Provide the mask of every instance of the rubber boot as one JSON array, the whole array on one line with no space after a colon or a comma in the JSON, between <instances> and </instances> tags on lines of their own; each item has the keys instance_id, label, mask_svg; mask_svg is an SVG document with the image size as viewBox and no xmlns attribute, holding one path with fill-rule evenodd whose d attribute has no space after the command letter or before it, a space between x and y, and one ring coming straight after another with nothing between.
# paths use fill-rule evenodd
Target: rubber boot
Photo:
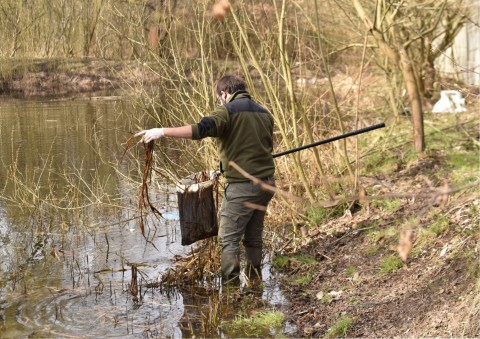
<instances>
[{"instance_id":1,"label":"rubber boot","mask_svg":"<svg viewBox=\"0 0 480 339\"><path fill-rule=\"evenodd\" d=\"M232 253L228 253L222 252L221 257L222 284L231 284L235 285L240 282L239 276L240 274L240 264L239 255Z\"/></svg>"},{"instance_id":2,"label":"rubber boot","mask_svg":"<svg viewBox=\"0 0 480 339\"><path fill-rule=\"evenodd\" d=\"M246 256L247 260L246 275L249 279L260 279L261 281L261 268L262 252L262 248L245 247Z\"/></svg>"}]
</instances>

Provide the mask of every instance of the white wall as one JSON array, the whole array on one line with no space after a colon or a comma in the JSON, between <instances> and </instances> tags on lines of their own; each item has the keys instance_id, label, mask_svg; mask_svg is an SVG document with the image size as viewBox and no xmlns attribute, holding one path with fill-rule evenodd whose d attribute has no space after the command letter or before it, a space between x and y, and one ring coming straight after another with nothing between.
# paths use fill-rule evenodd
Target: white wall
<instances>
[{"instance_id":1,"label":"white wall","mask_svg":"<svg viewBox=\"0 0 480 339\"><path fill-rule=\"evenodd\" d=\"M480 86L480 0L471 0L472 7L469 21L456 37L453 46L443 53L443 55L437 59L436 64L437 69L441 75L447 75L465 82L468 85L475 85Z\"/></svg>"}]
</instances>

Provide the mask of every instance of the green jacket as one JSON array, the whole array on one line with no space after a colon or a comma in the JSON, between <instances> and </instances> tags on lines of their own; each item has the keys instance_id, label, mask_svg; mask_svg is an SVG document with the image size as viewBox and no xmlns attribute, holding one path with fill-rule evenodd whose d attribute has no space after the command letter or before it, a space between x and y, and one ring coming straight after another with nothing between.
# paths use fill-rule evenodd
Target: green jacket
<instances>
[{"instance_id":1,"label":"green jacket","mask_svg":"<svg viewBox=\"0 0 480 339\"><path fill-rule=\"evenodd\" d=\"M207 137L218 138L221 164L227 182L236 182L249 181L245 177L229 165L229 161L233 161L243 169L257 178L264 178L273 176L275 169L272 153L273 149L273 130L274 120L270 112L252 100L250 94L245 91L238 91L231 96L226 104L218 107L212 114L201 119L199 123L192 125L192 139L197 140Z\"/></svg>"}]
</instances>

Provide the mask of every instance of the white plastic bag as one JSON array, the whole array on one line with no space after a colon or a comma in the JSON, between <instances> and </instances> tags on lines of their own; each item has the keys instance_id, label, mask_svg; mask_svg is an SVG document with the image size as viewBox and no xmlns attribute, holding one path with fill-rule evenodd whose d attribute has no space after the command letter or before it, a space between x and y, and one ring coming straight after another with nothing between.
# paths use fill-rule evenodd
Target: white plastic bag
<instances>
[{"instance_id":1,"label":"white plastic bag","mask_svg":"<svg viewBox=\"0 0 480 339\"><path fill-rule=\"evenodd\" d=\"M455 90L445 90L440 92L441 97L439 101L433 106L432 113L457 113L466 112L465 101L460 92Z\"/></svg>"}]
</instances>

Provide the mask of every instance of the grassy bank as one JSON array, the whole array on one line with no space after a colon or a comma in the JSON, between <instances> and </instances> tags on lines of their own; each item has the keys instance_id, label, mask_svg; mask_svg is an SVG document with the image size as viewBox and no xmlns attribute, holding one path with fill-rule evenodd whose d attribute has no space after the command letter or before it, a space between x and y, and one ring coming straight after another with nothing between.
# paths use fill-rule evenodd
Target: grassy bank
<instances>
[{"instance_id":1,"label":"grassy bank","mask_svg":"<svg viewBox=\"0 0 480 339\"><path fill-rule=\"evenodd\" d=\"M287 310L288 318L297 325L296 335L310 337L348 337L439 336L474 337L480 334L478 323L480 272L478 245L479 241L480 167L478 135L478 111L464 114L430 114L426 116L427 140L430 146L423 155L412 155L405 146L405 137L395 131L391 132L389 145L362 160L364 167L359 181L366 191L354 213L340 213L331 208L312 211L310 220L304 227L304 237L298 238L275 259L276 267L284 273L283 284L292 302L292 307ZM409 122L400 120L399 125Z\"/></svg>"}]
</instances>

